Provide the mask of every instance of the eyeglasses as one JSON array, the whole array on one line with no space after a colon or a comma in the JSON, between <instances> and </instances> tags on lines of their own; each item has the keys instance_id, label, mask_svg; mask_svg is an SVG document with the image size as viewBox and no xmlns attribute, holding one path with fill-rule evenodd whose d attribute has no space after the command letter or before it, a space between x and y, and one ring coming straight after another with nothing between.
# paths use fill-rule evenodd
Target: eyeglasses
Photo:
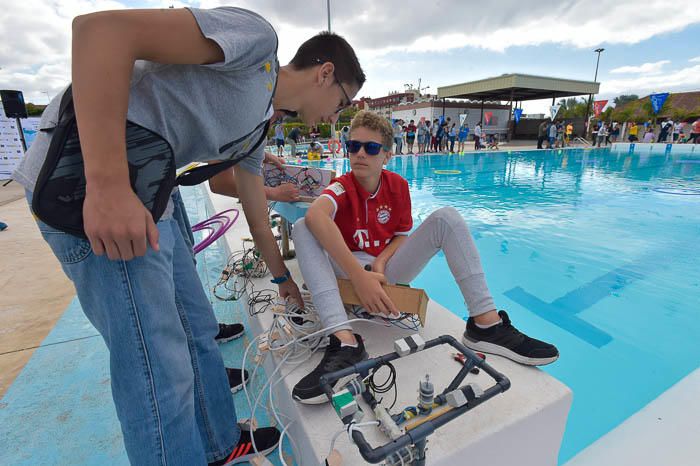
<instances>
[{"instance_id":1,"label":"eyeglasses","mask_svg":"<svg viewBox=\"0 0 700 466\"><path fill-rule=\"evenodd\" d=\"M347 93L340 80L339 80L335 71L335 67L334 65L333 74L334 78L336 83L337 83L341 90L345 99L345 103L344 104L341 102L340 106L336 109L335 113L339 113L346 108L352 105L352 101ZM316 63L321 64L326 63L319 58L315 59Z\"/></svg>"},{"instance_id":2,"label":"eyeglasses","mask_svg":"<svg viewBox=\"0 0 700 466\"><path fill-rule=\"evenodd\" d=\"M347 150L350 154L354 154L359 152L361 148L364 148L366 154L371 156L375 156L379 154L383 147L383 145L379 143L371 141L365 142L358 141L354 140L349 140L346 142L347 146Z\"/></svg>"}]
</instances>

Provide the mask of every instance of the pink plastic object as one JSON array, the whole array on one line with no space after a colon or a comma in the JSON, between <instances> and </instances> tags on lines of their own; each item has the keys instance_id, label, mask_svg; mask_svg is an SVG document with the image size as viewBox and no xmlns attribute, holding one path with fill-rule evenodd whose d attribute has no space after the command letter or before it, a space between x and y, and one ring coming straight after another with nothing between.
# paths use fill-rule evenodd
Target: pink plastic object
<instances>
[{"instance_id":1,"label":"pink plastic object","mask_svg":"<svg viewBox=\"0 0 700 466\"><path fill-rule=\"evenodd\" d=\"M201 242L194 246L193 250L195 255L202 251L223 235L237 220L240 214L238 209L229 209L218 213L210 218L197 224L192 227L193 232L204 230L207 230L209 233Z\"/></svg>"}]
</instances>

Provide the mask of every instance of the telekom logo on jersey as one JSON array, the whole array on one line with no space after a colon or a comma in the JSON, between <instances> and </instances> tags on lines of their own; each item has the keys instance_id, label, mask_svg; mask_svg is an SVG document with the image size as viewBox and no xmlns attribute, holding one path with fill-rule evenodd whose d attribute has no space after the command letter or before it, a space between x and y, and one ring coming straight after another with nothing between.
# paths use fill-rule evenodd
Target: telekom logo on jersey
<instances>
[{"instance_id":1,"label":"telekom logo on jersey","mask_svg":"<svg viewBox=\"0 0 700 466\"><path fill-rule=\"evenodd\" d=\"M364 249L366 245L368 248L370 245L369 237L369 233L367 229L357 229L354 234L353 238L360 249Z\"/></svg>"}]
</instances>

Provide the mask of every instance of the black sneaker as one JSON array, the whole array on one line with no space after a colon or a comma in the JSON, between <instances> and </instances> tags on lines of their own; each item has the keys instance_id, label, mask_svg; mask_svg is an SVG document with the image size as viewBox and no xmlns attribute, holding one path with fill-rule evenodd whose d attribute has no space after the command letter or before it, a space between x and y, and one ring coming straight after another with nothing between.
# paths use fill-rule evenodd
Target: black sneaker
<instances>
[{"instance_id":1,"label":"black sneaker","mask_svg":"<svg viewBox=\"0 0 700 466\"><path fill-rule=\"evenodd\" d=\"M503 356L521 364L530 365L544 365L552 363L558 359L559 353L556 347L550 344L530 337L514 328L505 310L497 312L502 319L502 323L483 330L475 325L474 319L470 317L467 321L466 329L462 340L465 346L475 351Z\"/></svg>"},{"instance_id":2,"label":"black sneaker","mask_svg":"<svg viewBox=\"0 0 700 466\"><path fill-rule=\"evenodd\" d=\"M358 344L358 348L348 347L341 347L341 341L334 335L330 335L330 342L320 363L314 370L299 381L293 389L292 395L298 402L306 404L321 404L327 402L328 400L320 385L319 380L322 375L352 366L352 365L368 358L362 339L360 335L355 334ZM346 383L356 375L351 375L336 382L334 390Z\"/></svg>"},{"instance_id":3,"label":"black sneaker","mask_svg":"<svg viewBox=\"0 0 700 466\"><path fill-rule=\"evenodd\" d=\"M233 449L228 456L223 459L210 463L209 466L225 466L247 462L254 458L258 454L266 455L274 451L278 446L281 434L277 428L273 427L257 428L252 433L255 443L255 448L253 448L253 444L251 440L251 432L242 427L241 432L241 436L238 443ZM258 453L254 452L256 448Z\"/></svg>"},{"instance_id":4,"label":"black sneaker","mask_svg":"<svg viewBox=\"0 0 700 466\"><path fill-rule=\"evenodd\" d=\"M228 324L218 323L219 331L214 340L218 343L225 343L232 340L236 339L240 337L244 334L245 330L244 326L238 323L234 324Z\"/></svg>"},{"instance_id":5,"label":"black sneaker","mask_svg":"<svg viewBox=\"0 0 700 466\"><path fill-rule=\"evenodd\" d=\"M247 370L242 371L241 369L233 368L225 368L228 378L231 393L235 393L242 389L244 384L246 384L249 380L249 375Z\"/></svg>"}]
</instances>

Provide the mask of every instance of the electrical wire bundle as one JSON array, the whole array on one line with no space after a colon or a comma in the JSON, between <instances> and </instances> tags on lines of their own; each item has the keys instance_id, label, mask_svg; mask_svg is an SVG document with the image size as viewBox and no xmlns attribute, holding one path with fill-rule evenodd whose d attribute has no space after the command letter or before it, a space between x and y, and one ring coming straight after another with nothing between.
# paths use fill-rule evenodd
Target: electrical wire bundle
<instances>
[{"instance_id":1,"label":"electrical wire bundle","mask_svg":"<svg viewBox=\"0 0 700 466\"><path fill-rule=\"evenodd\" d=\"M301 195L314 196L318 194L317 192L321 185L323 178L322 172L318 168L310 167L298 167L299 171L295 174L290 174L276 167L271 167L265 171L264 178L266 186L275 187L286 182L295 185L299 190Z\"/></svg>"},{"instance_id":2,"label":"electrical wire bundle","mask_svg":"<svg viewBox=\"0 0 700 466\"><path fill-rule=\"evenodd\" d=\"M352 313L355 317L365 319L372 320L376 319L404 330L419 331L421 325L419 316L415 314L405 313L400 313L398 318L388 318L381 315L373 314L370 313L361 306L355 305L346 306L346 311Z\"/></svg>"},{"instance_id":3,"label":"electrical wire bundle","mask_svg":"<svg viewBox=\"0 0 700 466\"><path fill-rule=\"evenodd\" d=\"M243 250L231 254L217 284L213 287L213 293L216 298L226 301L239 300L248 292L249 298L249 307L251 311L257 313L255 305L261 303L271 305L278 294L272 290L255 290L252 279L265 277L270 272L256 247L246 247L247 240L243 240ZM259 312L264 312L264 309Z\"/></svg>"}]
</instances>

